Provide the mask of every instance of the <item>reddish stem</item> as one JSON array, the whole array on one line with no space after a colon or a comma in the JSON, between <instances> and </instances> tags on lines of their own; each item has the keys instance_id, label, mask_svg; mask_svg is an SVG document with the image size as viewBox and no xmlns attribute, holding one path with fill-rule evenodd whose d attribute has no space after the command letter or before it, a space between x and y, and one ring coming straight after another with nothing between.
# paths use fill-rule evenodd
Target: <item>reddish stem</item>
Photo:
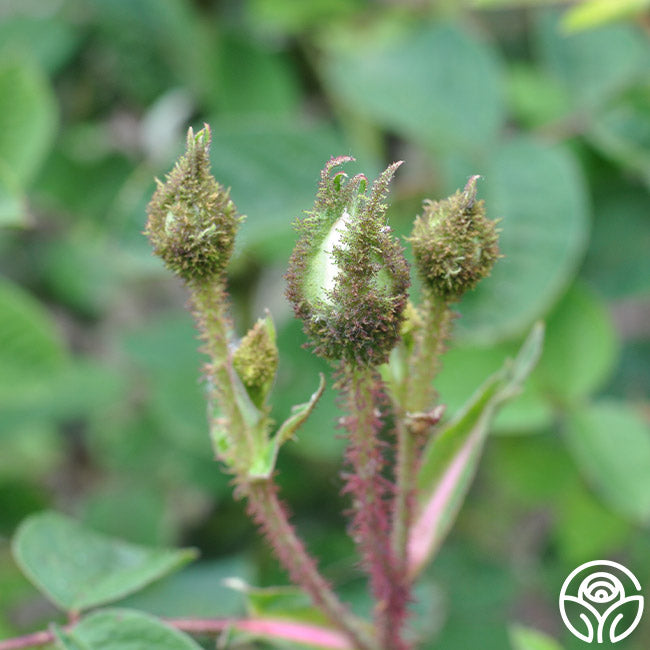
<instances>
[{"instance_id":1,"label":"reddish stem","mask_svg":"<svg viewBox=\"0 0 650 650\"><path fill-rule=\"evenodd\" d=\"M345 482L343 492L352 494L351 533L360 550L364 570L368 573L372 592L376 600L375 619L381 647L393 650L407 650L409 646L402 638L402 630L408 614L407 607L409 595L403 573L398 572L398 565L390 541L391 500L394 495L394 487L382 474L386 462L382 453L383 443L379 437L382 429L381 410L386 400L381 388L381 381L374 369L349 370L340 383L346 397L347 416L342 420L350 438L345 457L353 471L343 475Z\"/></svg>"},{"instance_id":2,"label":"reddish stem","mask_svg":"<svg viewBox=\"0 0 650 650\"><path fill-rule=\"evenodd\" d=\"M364 628L364 624L351 614L347 607L343 605L326 581L319 572L313 559L309 554L290 523L286 507L278 498L276 485L270 480L262 480L243 485L239 489L247 496L249 513L261 528L279 560L288 572L291 579L308 593L316 606L328 616L332 623L344 632L358 650L376 650L376 643Z\"/></svg>"}]
</instances>

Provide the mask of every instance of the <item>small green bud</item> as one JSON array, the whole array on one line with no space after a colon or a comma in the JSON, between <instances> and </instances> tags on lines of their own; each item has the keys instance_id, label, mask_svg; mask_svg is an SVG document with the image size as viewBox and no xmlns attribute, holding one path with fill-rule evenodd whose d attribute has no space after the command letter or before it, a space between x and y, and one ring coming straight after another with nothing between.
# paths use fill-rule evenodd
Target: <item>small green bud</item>
<instances>
[{"instance_id":1,"label":"small green bud","mask_svg":"<svg viewBox=\"0 0 650 650\"><path fill-rule=\"evenodd\" d=\"M263 319L259 319L244 337L233 355L233 365L242 382L246 388L252 401L258 408L262 407L270 390L276 374L279 359L275 328L269 315Z\"/></svg>"},{"instance_id":2,"label":"small green bud","mask_svg":"<svg viewBox=\"0 0 650 650\"><path fill-rule=\"evenodd\" d=\"M400 245L392 235L385 218L386 205L382 202L388 191L388 186L400 162L389 166L373 184L370 194L366 194L367 178L360 174L347 181L347 175L340 171L331 176L331 171L340 164L353 160L350 156L330 159L322 172L314 208L295 224L300 235L289 264L287 296L293 305L296 316L303 320L305 330L317 354L331 361L343 360L354 365L376 365L384 362L398 338L409 285L409 270Z\"/></svg>"},{"instance_id":3,"label":"small green bud","mask_svg":"<svg viewBox=\"0 0 650 650\"><path fill-rule=\"evenodd\" d=\"M157 180L157 187L147 209L148 219L145 232L154 248L154 253L162 258L167 267L187 281L203 281L223 275L232 253L236 231L241 218L229 196L229 192L218 184L210 172L209 150L211 138L208 124L195 135L191 127L188 131L186 152L178 161L164 183Z\"/></svg>"},{"instance_id":4,"label":"small green bud","mask_svg":"<svg viewBox=\"0 0 650 650\"><path fill-rule=\"evenodd\" d=\"M472 176L463 191L458 191L452 196L439 202L425 201L423 214L417 217L409 240L412 244L418 272L425 285L436 295L447 301L458 301L466 291L474 288L481 279L488 276L499 255L497 222L486 218L484 200L476 201L476 182L479 176Z\"/></svg>"}]
</instances>

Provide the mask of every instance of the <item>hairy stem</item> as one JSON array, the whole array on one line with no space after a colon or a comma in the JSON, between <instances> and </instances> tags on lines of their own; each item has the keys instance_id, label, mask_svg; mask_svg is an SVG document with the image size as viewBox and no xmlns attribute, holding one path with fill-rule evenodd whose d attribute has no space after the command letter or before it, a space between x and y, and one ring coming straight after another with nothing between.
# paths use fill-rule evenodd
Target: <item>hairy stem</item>
<instances>
[{"instance_id":1,"label":"hairy stem","mask_svg":"<svg viewBox=\"0 0 650 650\"><path fill-rule=\"evenodd\" d=\"M373 368L365 369L345 369L341 385L344 392L347 415L344 420L349 440L346 458L353 471L344 474L345 483L344 492L351 494L353 502L352 506L351 533L360 550L363 567L370 577L371 590L376 600L375 622L382 648L393 650L404 650L408 647L401 637L407 614L408 592L405 588L403 576L398 573L390 542L390 501L393 495L393 486L382 474L385 464L379 435L382 429L381 408L385 403L380 377Z\"/></svg>"},{"instance_id":2,"label":"hairy stem","mask_svg":"<svg viewBox=\"0 0 650 650\"><path fill-rule=\"evenodd\" d=\"M244 462L253 454L256 447L255 441L251 439L252 433L244 421L242 412L238 405L231 351L229 345L232 327L227 312L227 303L225 289L221 280L216 282L188 282L191 293L191 305L202 342L201 351L210 357L204 368L209 392L208 397L211 407L217 406L222 427L230 431L228 449L218 449L217 440L212 439L215 455L220 456L236 474L244 473L247 468Z\"/></svg>"},{"instance_id":3,"label":"hairy stem","mask_svg":"<svg viewBox=\"0 0 650 650\"><path fill-rule=\"evenodd\" d=\"M277 488L270 478L242 485L238 489L248 498L248 511L263 531L279 560L289 574L291 580L307 592L317 607L327 615L331 622L344 632L357 650L378 650L377 644L370 633L365 629L365 623L354 617L333 591L331 587L318 571L315 561L309 554L290 523L286 508L277 496Z\"/></svg>"},{"instance_id":4,"label":"hairy stem","mask_svg":"<svg viewBox=\"0 0 650 650\"><path fill-rule=\"evenodd\" d=\"M392 545L400 572L405 575L408 564L408 541L413 512L420 451L429 437L432 427L440 419L441 409L435 410L436 393L433 382L441 366L440 359L449 336L454 315L445 301L430 295L425 298L422 308L425 323L418 334L410 361L410 370L405 379L402 404L398 405L397 424L396 494L394 504L392 538Z\"/></svg>"}]
</instances>

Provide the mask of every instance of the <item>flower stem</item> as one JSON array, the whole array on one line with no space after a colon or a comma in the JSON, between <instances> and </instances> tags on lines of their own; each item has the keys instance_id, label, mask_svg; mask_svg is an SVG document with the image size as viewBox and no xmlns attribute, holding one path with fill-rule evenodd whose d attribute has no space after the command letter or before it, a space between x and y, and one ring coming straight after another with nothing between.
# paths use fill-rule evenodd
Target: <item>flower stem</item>
<instances>
[{"instance_id":1,"label":"flower stem","mask_svg":"<svg viewBox=\"0 0 650 650\"><path fill-rule=\"evenodd\" d=\"M344 493L351 493L353 502L351 524L351 533L360 550L362 565L370 578L371 590L376 600L375 621L381 647L393 650L404 650L408 647L402 639L401 633L407 616L408 590L405 589L403 577L396 571L396 564L390 542L390 500L393 495L393 486L382 474L385 463L382 451L383 442L378 438L382 428L381 409L386 400L377 371L372 368L346 368L340 384L345 396L347 416L343 419L350 439L345 456L353 471L343 475L345 480Z\"/></svg>"},{"instance_id":2,"label":"flower stem","mask_svg":"<svg viewBox=\"0 0 650 650\"><path fill-rule=\"evenodd\" d=\"M424 324L419 332L409 364L410 371L405 378L402 403L398 404L397 425L396 490L393 516L392 545L401 574L405 575L408 564L408 541L417 484L417 474L420 452L430 434L432 427L439 419L442 413L441 409L434 409L436 394L433 382L441 366L440 359L449 336L454 315L447 302L432 295L427 295L422 306Z\"/></svg>"},{"instance_id":3,"label":"flower stem","mask_svg":"<svg viewBox=\"0 0 650 650\"><path fill-rule=\"evenodd\" d=\"M191 305L202 342L201 351L207 355L209 359L204 368L209 393L208 398L211 409L217 406L219 423L212 422L212 442L215 454L236 474L243 475L248 470L247 461L254 453L257 446L256 441L252 439L253 433L245 421L236 393L232 355L229 345L232 327L227 311L227 303L225 289L222 279L215 282L192 282L188 283L191 294ZM223 429L229 432L227 446L220 445L214 433L216 428Z\"/></svg>"},{"instance_id":4,"label":"flower stem","mask_svg":"<svg viewBox=\"0 0 650 650\"><path fill-rule=\"evenodd\" d=\"M365 629L365 623L355 617L339 599L317 569L315 561L309 554L290 523L286 508L277 496L277 486L270 478L241 485L238 490L248 498L248 511L266 536L280 562L288 572L292 581L304 589L312 599L315 605L325 613L332 623L344 632L357 650L378 650L377 644L370 633Z\"/></svg>"}]
</instances>

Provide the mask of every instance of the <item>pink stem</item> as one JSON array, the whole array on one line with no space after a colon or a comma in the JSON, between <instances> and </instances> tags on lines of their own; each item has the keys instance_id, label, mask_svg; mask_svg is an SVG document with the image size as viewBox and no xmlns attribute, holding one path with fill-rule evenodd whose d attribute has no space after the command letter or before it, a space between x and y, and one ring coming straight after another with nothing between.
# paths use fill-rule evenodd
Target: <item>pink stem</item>
<instances>
[{"instance_id":1,"label":"pink stem","mask_svg":"<svg viewBox=\"0 0 650 650\"><path fill-rule=\"evenodd\" d=\"M188 619L180 618L178 619L165 619L166 624L179 630L196 635L215 635L232 628L258 635L279 639L304 643L317 647L332 650L353 650L353 647L343 634L335 630L317 625L270 618ZM0 650L19 650L25 648L43 646L51 643L56 640L53 632L45 630L0 642ZM68 632L73 629L75 625L67 625L63 629Z\"/></svg>"}]
</instances>

